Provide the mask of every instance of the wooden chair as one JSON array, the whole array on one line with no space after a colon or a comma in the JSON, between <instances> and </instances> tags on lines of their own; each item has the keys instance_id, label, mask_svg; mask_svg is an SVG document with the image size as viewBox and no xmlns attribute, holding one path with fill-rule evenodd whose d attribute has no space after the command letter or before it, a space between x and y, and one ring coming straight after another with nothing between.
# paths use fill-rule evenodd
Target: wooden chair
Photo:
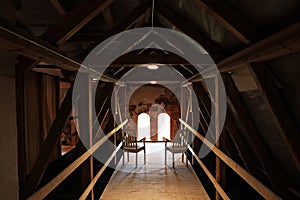
<instances>
[{"instance_id":1,"label":"wooden chair","mask_svg":"<svg viewBox=\"0 0 300 200\"><path fill-rule=\"evenodd\" d=\"M188 135L186 130L178 130L173 140L171 141L165 138L164 137L165 143L165 166L167 163L167 151L170 151L172 154L172 159L173 167L175 170L175 163L174 154L179 153L183 154L182 155L182 161L184 164L184 153L186 153L188 148ZM186 166L188 166L188 160L186 155Z\"/></svg>"},{"instance_id":2,"label":"wooden chair","mask_svg":"<svg viewBox=\"0 0 300 200\"><path fill-rule=\"evenodd\" d=\"M136 130L125 130L123 133L122 141L123 145L122 144L123 152L123 166L125 163L125 150L127 153L127 158L129 163L129 153L136 153L136 166L137 168L138 158L138 152L142 151L143 149L144 153L144 164L146 164L146 155L145 142L146 138L140 139L142 140L137 140L136 134ZM141 144L142 142L142 146Z\"/></svg>"}]
</instances>

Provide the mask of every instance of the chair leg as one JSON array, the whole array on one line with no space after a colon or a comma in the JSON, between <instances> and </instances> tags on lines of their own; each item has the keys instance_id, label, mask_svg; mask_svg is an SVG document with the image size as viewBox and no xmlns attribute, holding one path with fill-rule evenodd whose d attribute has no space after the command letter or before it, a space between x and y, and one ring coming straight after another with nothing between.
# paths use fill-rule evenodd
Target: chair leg
<instances>
[{"instance_id":1,"label":"chair leg","mask_svg":"<svg viewBox=\"0 0 300 200\"><path fill-rule=\"evenodd\" d=\"M174 153L172 153L172 159L173 167L175 170L175 164Z\"/></svg>"},{"instance_id":2,"label":"chair leg","mask_svg":"<svg viewBox=\"0 0 300 200\"><path fill-rule=\"evenodd\" d=\"M184 163L184 153L182 153L182 163Z\"/></svg>"},{"instance_id":3,"label":"chair leg","mask_svg":"<svg viewBox=\"0 0 300 200\"><path fill-rule=\"evenodd\" d=\"M144 148L144 166L146 163L146 150Z\"/></svg>"},{"instance_id":4,"label":"chair leg","mask_svg":"<svg viewBox=\"0 0 300 200\"><path fill-rule=\"evenodd\" d=\"M137 167L138 157L138 153L136 153L136 169Z\"/></svg>"},{"instance_id":5,"label":"chair leg","mask_svg":"<svg viewBox=\"0 0 300 200\"><path fill-rule=\"evenodd\" d=\"M125 153L123 149L123 166L125 163Z\"/></svg>"},{"instance_id":6,"label":"chair leg","mask_svg":"<svg viewBox=\"0 0 300 200\"><path fill-rule=\"evenodd\" d=\"M127 162L129 162L129 152L127 152Z\"/></svg>"},{"instance_id":7,"label":"chair leg","mask_svg":"<svg viewBox=\"0 0 300 200\"><path fill-rule=\"evenodd\" d=\"M187 151L186 154L186 165L188 168L188 162Z\"/></svg>"},{"instance_id":8,"label":"chair leg","mask_svg":"<svg viewBox=\"0 0 300 200\"><path fill-rule=\"evenodd\" d=\"M167 163L167 150L165 148L165 166Z\"/></svg>"}]
</instances>

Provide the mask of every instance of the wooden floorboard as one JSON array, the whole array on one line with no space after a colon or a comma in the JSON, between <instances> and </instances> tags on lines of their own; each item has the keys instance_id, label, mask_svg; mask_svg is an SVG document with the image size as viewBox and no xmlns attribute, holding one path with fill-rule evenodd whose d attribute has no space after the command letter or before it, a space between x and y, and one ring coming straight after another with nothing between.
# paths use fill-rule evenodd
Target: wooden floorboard
<instances>
[{"instance_id":1,"label":"wooden floorboard","mask_svg":"<svg viewBox=\"0 0 300 200\"><path fill-rule=\"evenodd\" d=\"M133 153L129 154L129 162L127 162L127 152L125 155L125 165L123 165L122 157L119 163L116 170L99 200L117 200L121 199L124 200L128 199L132 200L139 199L154 199L152 200L161 199L167 200L170 199L183 199L204 200L209 198L203 186L189 163L187 167L181 160L181 155L177 154L175 157L175 171L172 167L171 154L169 151L167 157L168 157L167 166L164 163L164 143L146 143L146 165L144 165L143 158L143 152L140 152L138 156L138 165L135 169L135 154Z\"/></svg>"}]
</instances>

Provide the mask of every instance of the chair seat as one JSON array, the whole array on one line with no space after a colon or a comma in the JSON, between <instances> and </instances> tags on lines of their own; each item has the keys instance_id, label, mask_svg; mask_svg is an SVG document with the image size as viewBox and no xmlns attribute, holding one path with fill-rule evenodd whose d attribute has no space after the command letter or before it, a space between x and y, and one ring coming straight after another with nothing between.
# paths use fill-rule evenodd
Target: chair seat
<instances>
[{"instance_id":1,"label":"chair seat","mask_svg":"<svg viewBox=\"0 0 300 200\"><path fill-rule=\"evenodd\" d=\"M123 150L130 152L138 152L146 148L144 147L146 146L140 146L138 145L137 147L133 146L125 146L124 145Z\"/></svg>"},{"instance_id":2,"label":"chair seat","mask_svg":"<svg viewBox=\"0 0 300 200\"><path fill-rule=\"evenodd\" d=\"M166 150L167 150L173 153L182 153L186 151L188 147L186 145L182 146L178 146L168 145L167 147L166 145Z\"/></svg>"}]
</instances>

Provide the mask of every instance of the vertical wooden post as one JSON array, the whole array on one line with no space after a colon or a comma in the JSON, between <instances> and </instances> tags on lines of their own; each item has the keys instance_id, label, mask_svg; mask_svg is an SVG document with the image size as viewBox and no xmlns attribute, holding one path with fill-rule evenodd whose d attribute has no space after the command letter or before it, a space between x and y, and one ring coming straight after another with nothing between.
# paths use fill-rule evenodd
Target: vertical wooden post
<instances>
[{"instance_id":1,"label":"vertical wooden post","mask_svg":"<svg viewBox=\"0 0 300 200\"><path fill-rule=\"evenodd\" d=\"M17 119L18 149L18 175L19 181L21 185L25 183L26 179L26 166L25 145L25 124L24 98L24 71L22 67L23 66L16 65L16 98L17 104L16 102L17 108ZM20 197L24 196L20 193ZM19 191L22 191L22 187L21 190Z\"/></svg>"},{"instance_id":2,"label":"vertical wooden post","mask_svg":"<svg viewBox=\"0 0 300 200\"><path fill-rule=\"evenodd\" d=\"M214 93L215 99L214 103L215 113L215 135L216 141L215 145L218 149L219 147L220 128L219 126L220 122L219 121L220 114L219 113L219 78L217 73L215 77L214 76L215 90L215 95ZM215 174L217 182L220 183L221 177L221 160L216 156L216 168ZM220 195L216 189L216 194L215 198L216 200L220 200L221 196Z\"/></svg>"},{"instance_id":3,"label":"vertical wooden post","mask_svg":"<svg viewBox=\"0 0 300 200\"><path fill-rule=\"evenodd\" d=\"M93 102L93 97L92 90L93 92L92 84L90 79L91 79L90 75L88 73L87 77L88 95L88 113L89 131L89 144L91 148L93 145L93 119L92 106L94 106ZM92 181L94 176L93 167L93 155L91 155L90 158L90 180ZM92 189L91 192L91 200L94 200L94 189Z\"/></svg>"}]
</instances>

